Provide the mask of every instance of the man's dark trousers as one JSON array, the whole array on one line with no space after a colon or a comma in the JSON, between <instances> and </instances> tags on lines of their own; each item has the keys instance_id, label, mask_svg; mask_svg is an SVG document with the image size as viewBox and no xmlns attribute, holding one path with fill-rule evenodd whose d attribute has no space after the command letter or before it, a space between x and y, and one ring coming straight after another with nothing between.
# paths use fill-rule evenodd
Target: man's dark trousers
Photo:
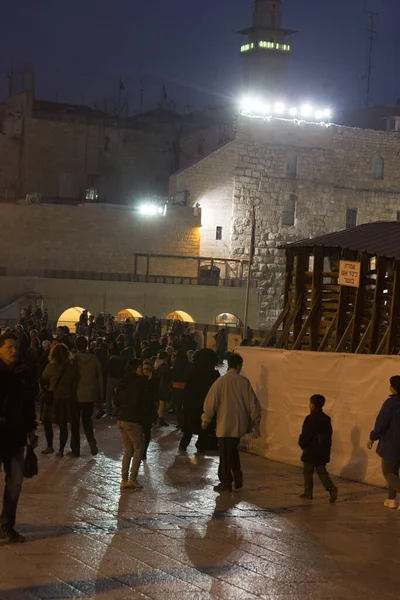
<instances>
[{"instance_id":1,"label":"man's dark trousers","mask_svg":"<svg viewBox=\"0 0 400 600\"><path fill-rule=\"evenodd\" d=\"M2 456L0 454L0 464L3 463L5 474L5 485L3 499L3 509L0 518L0 525L8 530L14 528L16 520L16 514L18 501L22 486L24 471L24 448L20 448L12 457Z\"/></svg>"},{"instance_id":2,"label":"man's dark trousers","mask_svg":"<svg viewBox=\"0 0 400 600\"><path fill-rule=\"evenodd\" d=\"M97 443L94 434L92 418L94 410L94 403L88 402L76 402L71 425L71 449L74 454L79 455L80 453L80 421L82 417L82 423L85 434L90 447L96 446Z\"/></svg>"},{"instance_id":3,"label":"man's dark trousers","mask_svg":"<svg viewBox=\"0 0 400 600\"><path fill-rule=\"evenodd\" d=\"M240 442L240 438L227 437L225 438L218 438L219 452L220 461L219 464L218 476L220 481L223 486L228 488L232 486L232 481L234 481L236 487L242 486L243 478L238 448Z\"/></svg>"}]
</instances>

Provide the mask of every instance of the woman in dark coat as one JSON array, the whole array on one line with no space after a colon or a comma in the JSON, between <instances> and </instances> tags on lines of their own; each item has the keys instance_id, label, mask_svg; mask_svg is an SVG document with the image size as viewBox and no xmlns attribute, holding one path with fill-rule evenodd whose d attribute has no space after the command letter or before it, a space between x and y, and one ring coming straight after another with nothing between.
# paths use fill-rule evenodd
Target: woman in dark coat
<instances>
[{"instance_id":1,"label":"woman in dark coat","mask_svg":"<svg viewBox=\"0 0 400 600\"><path fill-rule=\"evenodd\" d=\"M204 452L207 445L207 438L210 434L210 430L203 430L201 426L201 418L204 402L209 390L213 384L220 376L219 372L215 368L218 361L218 356L213 350L205 348L199 351L195 356L192 370L190 374L185 388L183 412L183 436L180 443L179 449L185 451L190 442L193 435L197 433L198 437L196 447L198 452ZM213 427L211 423L210 429Z\"/></svg>"},{"instance_id":2,"label":"woman in dark coat","mask_svg":"<svg viewBox=\"0 0 400 600\"><path fill-rule=\"evenodd\" d=\"M177 426L178 430L183 428L183 405L186 385L191 371L192 366L187 355L187 353L184 349L180 349L174 354L172 361L173 361L171 371L172 388L171 395L172 405L178 422Z\"/></svg>"},{"instance_id":3,"label":"woman in dark coat","mask_svg":"<svg viewBox=\"0 0 400 600\"><path fill-rule=\"evenodd\" d=\"M63 344L57 344L50 350L49 361L42 374L41 379L42 387L47 387L49 392L48 397L53 399L50 403L44 405L41 418L44 424L47 447L41 454L49 454L54 452L53 443L53 424L59 425L60 429L60 441L58 457L62 458L64 453L64 449L68 439L68 423L71 423L73 407L76 401L77 372L73 358L67 347Z\"/></svg>"}]
</instances>

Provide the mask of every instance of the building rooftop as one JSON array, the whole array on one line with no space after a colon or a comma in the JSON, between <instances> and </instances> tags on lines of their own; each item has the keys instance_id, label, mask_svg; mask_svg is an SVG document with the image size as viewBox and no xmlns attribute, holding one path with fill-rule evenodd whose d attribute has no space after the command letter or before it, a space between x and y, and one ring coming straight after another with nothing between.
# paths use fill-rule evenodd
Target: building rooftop
<instances>
[{"instance_id":1,"label":"building rooftop","mask_svg":"<svg viewBox=\"0 0 400 600\"><path fill-rule=\"evenodd\" d=\"M359 252L364 252L370 255L379 256L400 260L400 221L379 221L361 225L351 229L328 234L311 239L305 239L283 245L282 248L286 249L295 248L312 248L317 246L331 248L343 248Z\"/></svg>"}]
</instances>

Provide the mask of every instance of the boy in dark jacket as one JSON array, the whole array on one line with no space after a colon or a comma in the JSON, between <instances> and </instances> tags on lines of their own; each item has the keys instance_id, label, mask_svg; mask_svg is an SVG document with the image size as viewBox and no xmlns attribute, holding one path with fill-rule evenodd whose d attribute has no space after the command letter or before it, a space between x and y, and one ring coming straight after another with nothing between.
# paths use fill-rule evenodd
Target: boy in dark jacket
<instances>
[{"instance_id":1,"label":"boy in dark jacket","mask_svg":"<svg viewBox=\"0 0 400 600\"><path fill-rule=\"evenodd\" d=\"M330 495L330 503L336 502L338 492L337 488L333 483L326 469L326 464L330 462L330 456L332 440L332 429L330 417L323 412L323 408L325 404L325 397L321 395L313 395L310 399L310 414L305 419L299 440L299 444L303 452L301 459L304 464L304 477L305 491L301 498L312 500L313 496L313 474L315 469L321 481L321 482Z\"/></svg>"}]
</instances>

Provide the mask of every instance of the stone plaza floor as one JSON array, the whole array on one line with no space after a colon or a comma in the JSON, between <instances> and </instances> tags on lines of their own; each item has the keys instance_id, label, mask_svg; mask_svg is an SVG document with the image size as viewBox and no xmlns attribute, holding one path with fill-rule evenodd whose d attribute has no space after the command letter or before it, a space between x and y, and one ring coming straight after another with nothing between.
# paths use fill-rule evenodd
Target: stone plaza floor
<instances>
[{"instance_id":1,"label":"stone plaza floor","mask_svg":"<svg viewBox=\"0 0 400 600\"><path fill-rule=\"evenodd\" d=\"M317 481L314 504L301 502L302 478L300 469L268 461L260 457L241 454L246 486L240 491L221 496L214 492L218 460L216 455L198 456L192 442L187 455L178 454L179 435L173 426L155 430L147 461L139 470L143 491L119 491L121 445L118 430L110 418L96 424L100 453L93 459L85 441L80 459L40 456L40 475L25 482L19 506L18 528L27 538L27 543L0 547L0 600L25 600L75 598L103 600L141 599L186 600L266 598L275 600L400 598L400 512L383 508L384 490L337 479L340 492L337 504L330 506L326 494ZM45 438L40 430L41 448Z\"/></svg>"}]
</instances>

